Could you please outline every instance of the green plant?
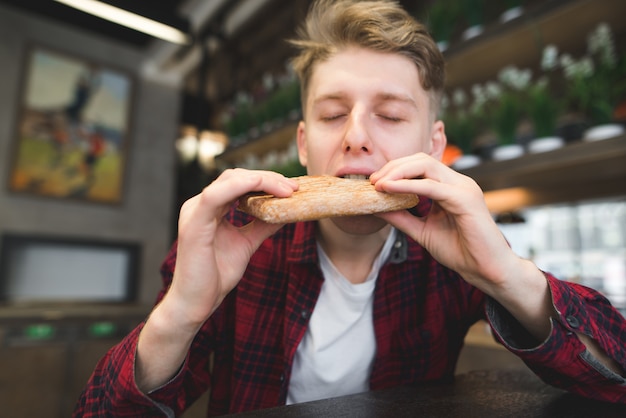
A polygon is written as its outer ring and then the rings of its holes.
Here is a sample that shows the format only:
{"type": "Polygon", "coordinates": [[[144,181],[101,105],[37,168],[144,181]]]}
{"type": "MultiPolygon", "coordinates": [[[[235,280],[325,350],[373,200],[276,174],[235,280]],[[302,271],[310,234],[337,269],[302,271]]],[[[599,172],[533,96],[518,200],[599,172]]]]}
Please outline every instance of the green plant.
{"type": "Polygon", "coordinates": [[[516,142],[516,133],[518,125],[522,115],[522,108],[519,97],[515,92],[506,92],[500,96],[500,98],[494,107],[493,113],[494,129],[498,136],[499,143],[504,145],[508,144],[512,144],[516,142]]]}
{"type": "Polygon", "coordinates": [[[478,133],[475,121],[473,117],[465,112],[458,112],[456,113],[450,113],[443,117],[446,135],[450,143],[457,145],[462,150],[464,154],[468,155],[474,152],[473,142],[478,133]]]}
{"type": "Polygon", "coordinates": [[[530,88],[528,95],[528,99],[527,113],[533,123],[534,129],[535,137],[545,137],[554,135],[556,128],[558,118],[562,111],[562,102],[555,98],[549,90],[547,79],[543,78],[530,88]]]}
{"type": "Polygon", "coordinates": [[[287,177],[293,177],[302,176],[307,174],[305,167],[301,165],[298,159],[294,159],[282,165],[278,166],[270,167],[269,170],[277,172],[287,177]]]}
{"type": "Polygon", "coordinates": [[[522,6],[522,0],[508,0],[504,2],[507,8],[509,9],[518,7],[522,6]]]}
{"type": "Polygon", "coordinates": [[[432,36],[438,42],[449,42],[457,21],[460,14],[460,7],[458,2],[453,0],[442,0],[438,1],[433,1],[427,10],[425,20],[432,36]]]}
{"type": "Polygon", "coordinates": [[[254,129],[265,127],[271,129],[273,123],[283,121],[289,119],[292,113],[300,108],[300,89],[298,79],[293,79],[282,84],[272,92],[262,101],[254,103],[250,97],[245,94],[241,94],[237,97],[233,106],[232,113],[227,116],[224,122],[225,129],[230,138],[244,138],[254,129]]]}
{"type": "Polygon", "coordinates": [[[485,16],[484,17],[485,9],[485,0],[461,0],[460,2],[463,8],[463,13],[466,18],[468,26],[476,26],[484,24],[485,16]]]}
{"type": "Polygon", "coordinates": [[[602,22],[594,31],[589,34],[587,42],[587,54],[577,60],[568,54],[561,55],[560,62],[564,77],[567,81],[566,90],[567,105],[570,111],[583,113],[595,124],[611,122],[614,108],[626,92],[626,60],[623,56],[617,56],[610,27],[602,22]]]}

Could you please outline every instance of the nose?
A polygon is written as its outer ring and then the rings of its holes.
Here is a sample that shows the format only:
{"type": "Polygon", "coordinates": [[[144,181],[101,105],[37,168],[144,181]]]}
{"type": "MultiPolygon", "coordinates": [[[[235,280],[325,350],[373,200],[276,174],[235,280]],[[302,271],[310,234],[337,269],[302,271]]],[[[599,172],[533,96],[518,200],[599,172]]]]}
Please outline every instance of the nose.
{"type": "Polygon", "coordinates": [[[368,154],[372,152],[372,143],[367,123],[367,118],[365,112],[360,111],[356,108],[353,108],[350,114],[343,139],[343,148],[346,153],[366,153],[368,154]]]}

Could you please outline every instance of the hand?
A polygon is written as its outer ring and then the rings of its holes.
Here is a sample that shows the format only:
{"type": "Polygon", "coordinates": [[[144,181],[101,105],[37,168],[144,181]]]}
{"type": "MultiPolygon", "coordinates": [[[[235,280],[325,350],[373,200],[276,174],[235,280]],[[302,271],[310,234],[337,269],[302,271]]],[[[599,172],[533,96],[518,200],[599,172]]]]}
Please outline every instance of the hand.
{"type": "Polygon", "coordinates": [[[282,197],[289,197],[298,187],[297,183],[276,173],[235,169],[226,171],[198,195],[184,203],[180,214],[177,259],[172,284],[162,301],[155,308],[146,322],[139,336],[135,366],[135,378],[138,387],[145,393],[162,385],[174,376],[185,358],[192,341],[197,331],[239,281],[252,255],[263,241],[281,227],[256,220],[238,229],[223,218],[240,195],[255,191],[261,191],[282,197]]]}
{"type": "Polygon", "coordinates": [[[421,153],[390,162],[369,178],[378,190],[393,193],[413,193],[433,200],[433,205],[429,214],[422,218],[415,217],[406,210],[378,215],[414,239],[427,249],[439,262],[457,272],[468,282],[497,300],[530,332],[541,342],[549,334],[551,327],[549,318],[556,315],[546,279],[533,263],[516,255],[495,223],[486,205],[482,191],[474,180],[453,170],[430,156],[421,153]]]}
{"type": "Polygon", "coordinates": [[[226,171],[200,193],[185,203],[181,210],[179,221],[179,232],[177,260],[172,285],[164,300],[168,305],[170,314],[177,315],[183,325],[200,326],[219,305],[226,295],[237,285],[253,253],[266,238],[278,230],[282,225],[272,225],[256,220],[238,229],[223,218],[237,199],[244,194],[254,191],[261,191],[282,197],[290,196],[299,186],[295,181],[273,172],[235,169],[226,171]]]}
{"type": "Polygon", "coordinates": [[[433,206],[429,214],[423,218],[416,217],[405,211],[382,214],[380,216],[410,236],[426,248],[438,261],[462,275],[467,281],[489,293],[495,291],[490,287],[500,285],[512,268],[520,259],[514,254],[494,221],[486,205],[482,191],[474,180],[455,171],[428,155],[421,153],[389,162],[369,178],[378,190],[393,193],[413,193],[433,200],[433,206]]]}

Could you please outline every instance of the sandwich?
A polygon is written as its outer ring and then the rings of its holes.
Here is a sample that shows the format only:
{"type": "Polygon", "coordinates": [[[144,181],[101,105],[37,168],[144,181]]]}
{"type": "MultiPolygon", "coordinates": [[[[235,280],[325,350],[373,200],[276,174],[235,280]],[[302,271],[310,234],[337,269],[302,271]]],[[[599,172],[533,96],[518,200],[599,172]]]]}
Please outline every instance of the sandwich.
{"type": "Polygon", "coordinates": [[[262,193],[252,193],[245,195],[239,200],[238,209],[268,223],[287,223],[316,220],[324,218],[367,215],[413,208],[418,204],[419,200],[415,194],[394,194],[376,191],[373,184],[368,180],[363,178],[343,178],[331,176],[302,176],[294,178],[299,184],[299,189],[289,197],[281,198],[262,193]]]}

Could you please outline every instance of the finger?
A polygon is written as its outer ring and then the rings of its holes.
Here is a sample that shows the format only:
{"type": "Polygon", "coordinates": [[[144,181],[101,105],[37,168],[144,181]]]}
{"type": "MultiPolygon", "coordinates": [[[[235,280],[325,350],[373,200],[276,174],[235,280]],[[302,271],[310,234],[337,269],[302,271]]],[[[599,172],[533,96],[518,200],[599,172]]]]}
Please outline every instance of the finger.
{"type": "Polygon", "coordinates": [[[414,194],[422,198],[427,198],[437,203],[437,205],[452,215],[469,214],[477,215],[478,213],[488,212],[481,190],[475,182],[471,181],[464,184],[447,184],[429,179],[407,180],[397,180],[381,181],[377,186],[382,191],[389,193],[409,193],[414,194]]]}
{"type": "Polygon", "coordinates": [[[255,171],[240,169],[227,170],[208,186],[196,197],[191,200],[189,204],[190,209],[197,213],[198,218],[204,222],[210,219],[218,219],[223,217],[238,198],[249,192],[263,192],[282,197],[288,197],[298,188],[298,184],[295,180],[287,178],[278,173],[266,171],[255,171]]]}
{"type": "Polygon", "coordinates": [[[421,237],[424,226],[424,219],[415,216],[405,209],[400,211],[396,211],[378,214],[377,216],[383,219],[397,229],[403,232],[416,241],[421,244],[419,237],[421,237]]]}
{"type": "Polygon", "coordinates": [[[414,173],[414,172],[423,173],[426,169],[426,167],[433,158],[423,153],[419,153],[389,161],[382,167],[374,173],[370,174],[370,179],[374,182],[387,177],[394,178],[398,178],[402,177],[407,178],[416,177],[416,175],[405,175],[409,172],[414,173]]]}
{"type": "Polygon", "coordinates": [[[257,191],[264,192],[281,197],[288,197],[298,188],[298,184],[295,180],[287,178],[278,173],[269,171],[258,171],[239,169],[227,170],[210,185],[205,190],[209,191],[216,204],[221,205],[231,202],[244,194],[257,191]]]}
{"type": "Polygon", "coordinates": [[[436,200],[442,200],[454,193],[450,185],[444,185],[440,182],[425,178],[421,179],[399,179],[397,180],[383,179],[377,182],[375,186],[378,191],[389,193],[401,193],[414,194],[418,196],[427,197],[436,200]]]}
{"type": "Polygon", "coordinates": [[[243,227],[240,228],[240,232],[249,240],[251,248],[256,251],[263,241],[268,238],[282,228],[285,224],[270,224],[257,219],[255,219],[243,227]]]}

